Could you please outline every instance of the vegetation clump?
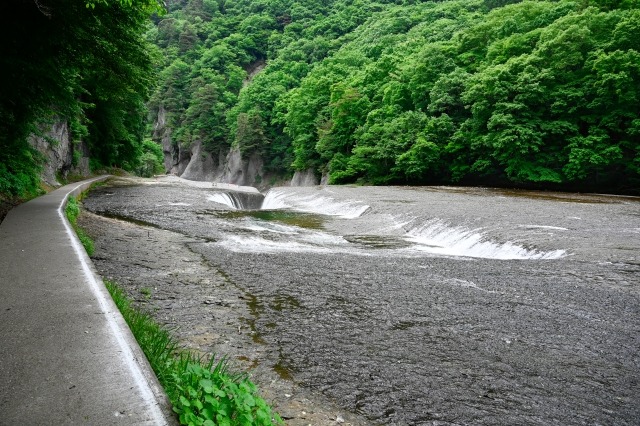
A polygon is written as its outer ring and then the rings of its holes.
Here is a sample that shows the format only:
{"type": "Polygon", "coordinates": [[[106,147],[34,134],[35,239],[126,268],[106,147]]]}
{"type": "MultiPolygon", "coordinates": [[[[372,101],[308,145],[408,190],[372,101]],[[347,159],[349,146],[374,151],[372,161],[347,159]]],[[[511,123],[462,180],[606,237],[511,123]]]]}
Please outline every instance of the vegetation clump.
{"type": "Polygon", "coordinates": [[[76,198],[72,196],[70,196],[67,201],[65,209],[65,213],[68,220],[86,251],[89,256],[92,256],[95,250],[94,243],[92,239],[86,233],[82,228],[77,225],[77,219],[80,213],[80,207],[76,198]]]}
{"type": "Polygon", "coordinates": [[[260,153],[267,169],[283,174],[310,169],[329,178],[330,183],[411,184],[464,183],[637,193],[640,183],[640,37],[640,6],[637,0],[524,0],[470,0],[390,2],[386,0],[264,1],[238,0],[227,4],[209,0],[175,1],[146,36],[165,53],[159,68],[160,80],[148,103],[153,114],[162,113],[177,149],[199,140],[214,154],[235,147],[245,156],[260,153]],[[248,76],[261,66],[263,70],[248,81],[248,76]]]}
{"type": "Polygon", "coordinates": [[[208,360],[192,352],[182,348],[168,330],[159,325],[149,314],[134,307],[132,301],[118,285],[111,281],[105,281],[108,290],[146,356],[150,364],[167,393],[181,424],[188,425],[265,426],[283,424],[281,420],[258,394],[255,386],[245,373],[232,373],[225,358],[216,362],[214,356],[208,360]]]}

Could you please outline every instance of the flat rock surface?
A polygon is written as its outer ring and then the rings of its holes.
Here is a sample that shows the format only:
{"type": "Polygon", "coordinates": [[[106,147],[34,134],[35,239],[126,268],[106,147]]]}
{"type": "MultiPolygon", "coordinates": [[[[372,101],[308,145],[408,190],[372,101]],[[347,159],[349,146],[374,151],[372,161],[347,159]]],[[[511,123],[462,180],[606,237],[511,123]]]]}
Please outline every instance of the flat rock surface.
{"type": "Polygon", "coordinates": [[[211,200],[214,189],[161,180],[118,180],[94,192],[83,202],[90,211],[81,222],[96,239],[95,265],[102,275],[118,281],[142,304],[153,310],[158,319],[173,328],[184,343],[204,353],[225,354],[242,368],[249,369],[267,397],[292,425],[337,423],[417,425],[458,424],[605,424],[632,425],[640,423],[639,381],[640,377],[640,204],[637,198],[458,188],[370,188],[365,187],[273,188],[264,203],[286,209],[243,213],[211,200]]]}

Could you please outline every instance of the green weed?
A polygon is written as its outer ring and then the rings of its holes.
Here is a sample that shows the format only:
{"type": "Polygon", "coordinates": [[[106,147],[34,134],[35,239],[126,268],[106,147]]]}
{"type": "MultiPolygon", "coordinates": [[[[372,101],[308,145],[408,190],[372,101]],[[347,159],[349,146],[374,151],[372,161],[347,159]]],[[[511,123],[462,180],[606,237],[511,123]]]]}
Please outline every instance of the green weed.
{"type": "Polygon", "coordinates": [[[86,251],[89,256],[92,256],[95,250],[94,243],[92,239],[86,234],[86,232],[77,225],[77,218],[80,212],[79,204],[75,197],[69,197],[65,209],[65,213],[68,220],[72,226],[75,232],[86,251]]]}
{"type": "Polygon", "coordinates": [[[146,287],[140,289],[140,293],[147,299],[149,299],[151,296],[152,292],[150,288],[146,287]]]}
{"type": "Polygon", "coordinates": [[[104,281],[107,288],[141,347],[160,382],[167,393],[181,424],[186,425],[264,426],[284,424],[278,415],[274,413],[264,400],[259,396],[256,388],[245,373],[234,373],[229,370],[228,364],[224,358],[216,361],[214,356],[208,359],[180,347],[176,339],[163,327],[156,323],[150,315],[137,309],[132,305],[132,301],[118,285],[110,281],[104,281]]]}

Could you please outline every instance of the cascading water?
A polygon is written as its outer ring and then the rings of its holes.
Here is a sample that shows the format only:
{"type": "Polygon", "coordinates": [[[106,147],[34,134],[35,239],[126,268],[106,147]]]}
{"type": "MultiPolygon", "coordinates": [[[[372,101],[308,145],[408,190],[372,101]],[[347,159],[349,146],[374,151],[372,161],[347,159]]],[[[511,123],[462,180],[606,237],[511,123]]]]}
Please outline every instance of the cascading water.
{"type": "Polygon", "coordinates": [[[208,197],[208,200],[225,205],[235,210],[246,209],[251,210],[260,209],[261,206],[264,200],[264,196],[258,192],[249,192],[232,191],[228,192],[215,192],[208,197]]]}
{"type": "MultiPolygon", "coordinates": [[[[284,226],[253,217],[245,217],[239,226],[248,233],[230,235],[220,244],[233,251],[248,252],[302,251],[325,252],[346,252],[363,255],[373,255],[372,247],[376,244],[375,254],[384,255],[413,255],[423,253],[450,256],[457,256],[505,260],[512,259],[557,259],[567,255],[564,250],[542,251],[532,248],[528,248],[510,241],[502,242],[493,241],[486,231],[451,225],[440,219],[432,219],[422,223],[416,217],[396,226],[399,220],[391,218],[394,224],[387,223],[375,229],[368,229],[366,235],[336,235],[320,230],[312,230],[294,226],[284,226]],[[403,235],[398,229],[409,229],[403,235]]],[[[360,202],[338,200],[320,193],[304,194],[282,190],[270,190],[261,202],[260,210],[273,210],[310,213],[350,220],[357,219],[372,208],[360,202]]],[[[248,194],[232,192],[217,192],[209,196],[209,200],[236,210],[242,210],[250,208],[242,197],[248,194]]],[[[566,228],[531,225],[532,229],[552,229],[561,230],[566,228]]]]}
{"type": "Polygon", "coordinates": [[[440,220],[431,220],[424,224],[411,229],[407,233],[407,239],[415,244],[411,249],[437,254],[506,260],[511,259],[556,259],[566,256],[566,252],[562,250],[557,250],[546,252],[526,248],[511,242],[499,243],[492,241],[481,231],[467,229],[463,227],[452,227],[440,220]]]}
{"type": "Polygon", "coordinates": [[[208,200],[219,204],[225,205],[233,209],[238,209],[238,207],[234,202],[230,195],[228,193],[224,192],[216,192],[214,193],[208,197],[208,200]]]}
{"type": "Polygon", "coordinates": [[[357,202],[343,201],[338,201],[330,197],[316,194],[306,195],[291,194],[276,190],[270,190],[265,197],[262,207],[262,209],[288,209],[305,212],[336,216],[347,219],[351,219],[359,217],[371,207],[357,202]]]}

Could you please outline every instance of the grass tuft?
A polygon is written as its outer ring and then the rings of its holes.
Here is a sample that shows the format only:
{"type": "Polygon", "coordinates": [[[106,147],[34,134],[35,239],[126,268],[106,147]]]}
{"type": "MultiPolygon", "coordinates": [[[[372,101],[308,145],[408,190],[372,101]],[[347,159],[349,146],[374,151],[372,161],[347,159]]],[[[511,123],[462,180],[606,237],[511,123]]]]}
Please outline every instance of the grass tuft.
{"type": "Polygon", "coordinates": [[[86,232],[77,225],[77,218],[80,213],[80,208],[77,199],[74,197],[69,197],[65,209],[65,213],[68,220],[72,226],[75,232],[86,251],[89,256],[92,256],[95,250],[94,243],[92,239],[86,234],[86,232]]]}
{"type": "Polygon", "coordinates": [[[186,425],[194,425],[267,426],[284,424],[259,395],[255,386],[248,378],[246,373],[232,373],[225,358],[215,361],[215,356],[208,359],[180,347],[177,341],[168,330],[155,322],[151,315],[134,307],[132,301],[116,283],[105,279],[105,284],[113,299],[146,356],[157,377],[167,393],[181,424],[186,425]]]}

